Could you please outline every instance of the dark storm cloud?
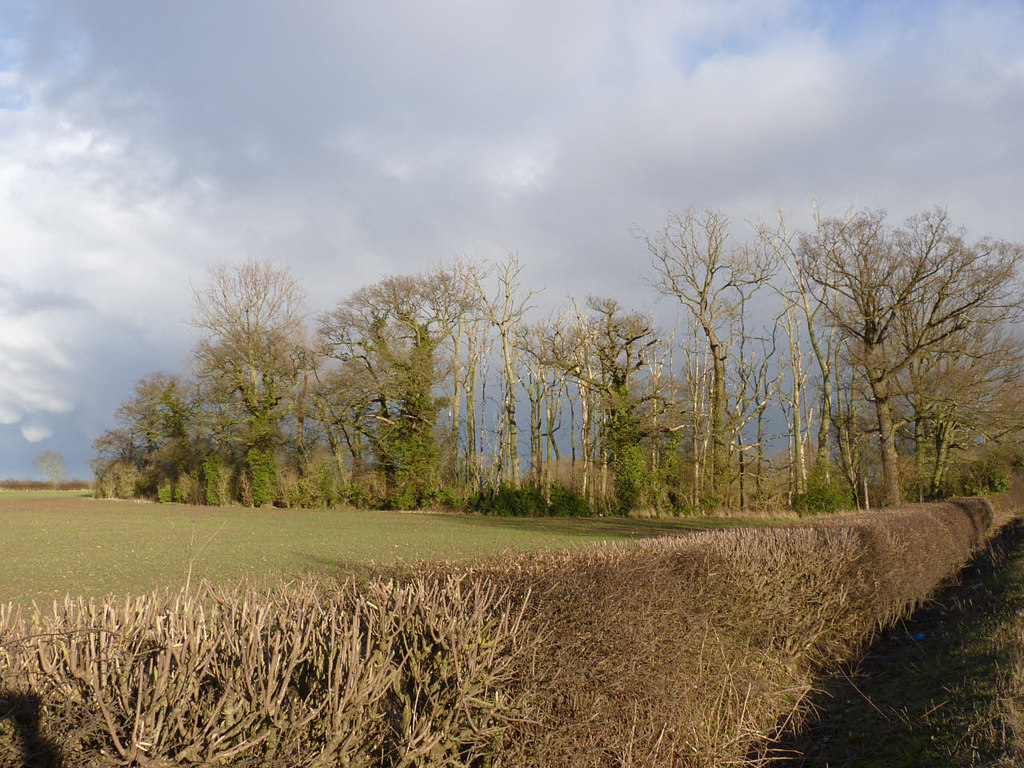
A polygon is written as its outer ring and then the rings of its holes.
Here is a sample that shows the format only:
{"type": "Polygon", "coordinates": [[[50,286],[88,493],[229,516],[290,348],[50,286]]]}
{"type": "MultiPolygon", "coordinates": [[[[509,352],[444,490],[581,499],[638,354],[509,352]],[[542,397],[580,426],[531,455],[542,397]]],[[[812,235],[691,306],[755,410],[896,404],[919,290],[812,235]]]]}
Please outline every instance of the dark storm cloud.
{"type": "Polygon", "coordinates": [[[90,303],[84,298],[65,291],[43,289],[39,290],[26,290],[12,282],[0,278],[0,310],[8,314],[21,317],[32,314],[54,310],[71,311],[88,311],[91,307],[90,303]]]}
{"type": "Polygon", "coordinates": [[[99,430],[134,379],[156,368],[184,369],[190,346],[191,290],[218,261],[263,257],[290,265],[309,291],[311,310],[321,310],[385,273],[415,271],[456,255],[488,259],[519,251],[532,286],[546,288],[549,304],[567,295],[612,294],[631,307],[655,301],[645,284],[646,252],[630,231],[660,228],[667,210],[712,204],[730,215],[737,226],[780,205],[806,218],[814,198],[833,211],[853,202],[890,209],[896,218],[941,203],[974,233],[1024,240],[1019,183],[1024,171],[1017,128],[1024,118],[1024,10],[1015,2],[884,3],[739,0],[514,2],[330,2],[326,0],[154,3],[21,1],[0,41],[0,93],[20,95],[13,108],[0,109],[0,215],[6,226],[0,293],[7,301],[0,343],[9,361],[0,367],[0,421],[38,446],[67,446],[84,472],[83,434],[99,430]]]}

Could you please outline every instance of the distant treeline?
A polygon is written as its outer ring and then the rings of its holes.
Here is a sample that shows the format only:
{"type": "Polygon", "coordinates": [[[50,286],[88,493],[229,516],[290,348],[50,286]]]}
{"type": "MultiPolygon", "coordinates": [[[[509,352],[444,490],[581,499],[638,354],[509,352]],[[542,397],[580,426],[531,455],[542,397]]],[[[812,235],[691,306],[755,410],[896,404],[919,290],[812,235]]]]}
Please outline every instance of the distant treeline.
{"type": "Polygon", "coordinates": [[[67,480],[56,482],[52,482],[18,479],[5,479],[0,481],[0,489],[7,490],[41,490],[80,491],[91,490],[96,486],[92,480],[67,480]]]}
{"type": "Polygon", "coordinates": [[[972,241],[938,208],[893,226],[882,211],[852,211],[835,218],[815,214],[811,228],[791,233],[782,214],[738,239],[720,212],[692,209],[669,216],[662,231],[637,235],[649,255],[651,295],[668,297],[679,312],[672,328],[660,327],[651,315],[622,307],[614,297],[590,296],[540,318],[514,253],[496,263],[459,260],[412,275],[396,275],[357,289],[319,315],[308,312],[301,287],[288,270],[263,261],[219,266],[196,292],[193,325],[199,332],[189,377],[158,372],[141,380],[116,414],[117,426],[94,441],[97,494],[208,504],[472,508],[504,514],[689,513],[716,508],[793,508],[810,512],[1003,489],[1023,425],[1020,270],[1024,246],[989,238],[972,241]]]}

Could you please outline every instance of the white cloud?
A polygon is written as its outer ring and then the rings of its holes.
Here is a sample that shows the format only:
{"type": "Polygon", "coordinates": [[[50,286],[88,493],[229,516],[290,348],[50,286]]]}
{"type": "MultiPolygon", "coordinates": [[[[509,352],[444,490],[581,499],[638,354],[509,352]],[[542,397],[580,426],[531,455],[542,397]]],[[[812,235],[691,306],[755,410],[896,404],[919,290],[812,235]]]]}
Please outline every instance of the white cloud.
{"type": "Polygon", "coordinates": [[[74,384],[69,375],[75,369],[67,353],[54,340],[56,328],[28,315],[19,317],[0,311],[0,415],[0,423],[15,424],[23,415],[37,412],[64,413],[71,411],[75,404],[74,384]]]}
{"type": "Polygon", "coordinates": [[[40,425],[30,425],[26,424],[21,427],[21,433],[23,437],[27,442],[32,444],[40,442],[50,437],[54,434],[53,430],[48,427],[40,425]]]}
{"type": "Polygon", "coordinates": [[[499,194],[503,195],[536,191],[542,188],[552,172],[555,161],[553,142],[542,140],[527,141],[517,146],[498,146],[484,150],[480,165],[482,178],[499,194]]]}

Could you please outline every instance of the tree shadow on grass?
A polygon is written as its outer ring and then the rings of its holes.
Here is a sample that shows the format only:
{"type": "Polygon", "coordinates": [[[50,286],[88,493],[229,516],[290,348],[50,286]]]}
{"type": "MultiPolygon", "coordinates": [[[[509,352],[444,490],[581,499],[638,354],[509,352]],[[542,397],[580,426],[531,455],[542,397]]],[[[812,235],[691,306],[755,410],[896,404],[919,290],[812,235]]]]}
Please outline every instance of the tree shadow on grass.
{"type": "Polygon", "coordinates": [[[63,768],[64,764],[60,748],[40,733],[40,718],[41,702],[39,697],[34,695],[0,690],[0,764],[14,768],[63,768]]]}
{"type": "Polygon", "coordinates": [[[703,530],[761,525],[770,521],[756,521],[740,518],[696,517],[682,518],[571,517],[513,517],[474,515],[467,515],[463,520],[466,524],[487,528],[496,528],[529,532],[539,532],[593,538],[642,538],[690,533],[703,530]]]}
{"type": "MultiPolygon", "coordinates": [[[[742,527],[763,527],[780,521],[767,519],[715,517],[661,518],[588,517],[533,517],[491,516],[476,514],[439,513],[447,517],[457,516],[459,525],[505,533],[518,532],[526,537],[537,534],[575,538],[578,545],[608,540],[633,540],[663,536],[680,536],[711,530],[742,527]]],[[[489,563],[500,562],[511,553],[531,550],[517,545],[509,538],[504,549],[474,554],[470,552],[452,556],[420,554],[404,558],[385,557],[380,561],[367,561],[356,558],[332,557],[306,551],[295,551],[293,556],[309,570],[294,575],[310,572],[342,580],[353,579],[359,581],[388,576],[400,578],[416,571],[418,565],[427,562],[489,563]]],[[[555,548],[573,548],[572,542],[552,543],[555,548]]]]}
{"type": "Polygon", "coordinates": [[[1024,596],[1024,566],[1015,562],[1024,556],[1024,526],[1019,522],[1009,525],[988,550],[975,557],[954,584],[939,592],[934,601],[882,636],[854,663],[825,680],[811,703],[814,710],[799,732],[788,732],[771,750],[772,764],[791,766],[908,768],[912,766],[959,766],[992,765],[1005,758],[1005,746],[992,726],[992,702],[998,694],[998,683],[1009,662],[990,639],[999,627],[1013,622],[1024,596]]]}

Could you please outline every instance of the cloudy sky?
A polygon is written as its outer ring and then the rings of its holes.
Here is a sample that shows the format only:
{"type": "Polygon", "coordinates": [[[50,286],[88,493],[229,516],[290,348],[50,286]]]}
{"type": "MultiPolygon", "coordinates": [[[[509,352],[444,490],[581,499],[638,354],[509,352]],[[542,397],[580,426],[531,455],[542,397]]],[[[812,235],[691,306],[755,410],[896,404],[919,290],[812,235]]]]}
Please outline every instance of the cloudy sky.
{"type": "Polygon", "coordinates": [[[310,309],[322,310],[383,275],[417,270],[458,255],[485,260],[518,251],[530,285],[552,297],[611,295],[643,309],[655,300],[644,284],[646,253],[631,231],[657,231],[669,210],[711,205],[729,214],[736,226],[782,206],[804,222],[814,200],[831,213],[852,204],[886,209],[897,219],[940,203],[971,233],[1024,241],[1024,5],[1020,1],[694,0],[289,0],[104,0],[0,0],[0,477],[35,477],[34,459],[46,448],[64,452],[73,475],[86,476],[91,440],[112,424],[112,413],[142,375],[157,370],[184,371],[192,344],[192,290],[216,263],[257,257],[289,265],[308,290],[310,309]]]}

